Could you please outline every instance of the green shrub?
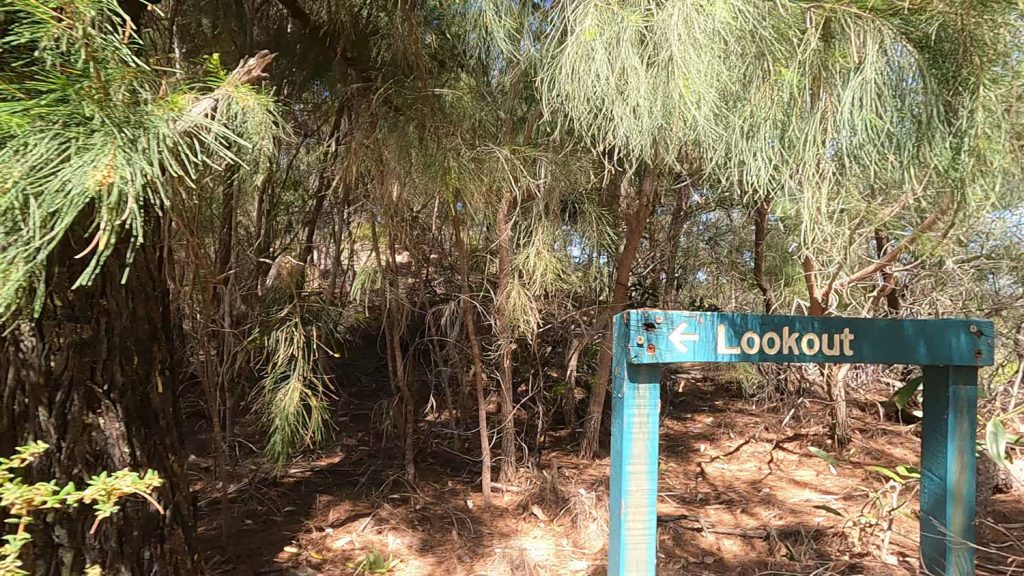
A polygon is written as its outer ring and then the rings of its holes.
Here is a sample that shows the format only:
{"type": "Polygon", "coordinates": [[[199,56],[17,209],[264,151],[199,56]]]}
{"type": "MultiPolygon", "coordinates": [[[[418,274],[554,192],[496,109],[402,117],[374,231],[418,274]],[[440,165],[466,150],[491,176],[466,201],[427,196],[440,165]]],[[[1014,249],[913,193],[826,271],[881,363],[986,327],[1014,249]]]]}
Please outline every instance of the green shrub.
{"type": "MultiPolygon", "coordinates": [[[[22,549],[32,538],[26,527],[32,522],[32,514],[37,510],[73,508],[83,504],[91,505],[97,514],[92,528],[94,532],[101,520],[119,511],[119,503],[125,496],[136,495],[147,500],[162,513],[162,509],[151,493],[163,483],[155,471],[149,470],[140,476],[137,472],[123,470],[110,474],[104,472],[90,478],[84,489],[80,490],[72,482],[60,487],[56,481],[28,483],[14,473],[30,465],[50,447],[46,443],[34,442],[16,449],[16,454],[9,458],[0,458],[0,508],[5,511],[4,523],[16,525],[16,531],[3,537],[4,544],[0,548],[0,576],[22,576],[27,575],[19,556],[22,549]]],[[[86,576],[98,576],[101,572],[98,566],[90,566],[86,571],[86,576]]]]}

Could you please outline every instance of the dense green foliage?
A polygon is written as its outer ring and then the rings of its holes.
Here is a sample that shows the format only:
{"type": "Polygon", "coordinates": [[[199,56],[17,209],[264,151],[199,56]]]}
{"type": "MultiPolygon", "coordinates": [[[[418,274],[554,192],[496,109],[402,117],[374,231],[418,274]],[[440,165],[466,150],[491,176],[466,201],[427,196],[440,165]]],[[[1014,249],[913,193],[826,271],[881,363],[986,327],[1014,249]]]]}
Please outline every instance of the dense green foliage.
{"type": "MultiPolygon", "coordinates": [[[[585,430],[582,452],[591,457],[597,447],[603,404],[581,398],[603,399],[610,360],[600,349],[614,311],[643,306],[897,317],[972,315],[993,318],[1001,334],[998,368],[984,374],[983,416],[1013,436],[1024,365],[1024,207],[1021,194],[1024,9],[1015,1],[705,0],[518,2],[499,0],[400,3],[294,0],[223,1],[167,0],[140,12],[132,23],[113,0],[7,0],[0,8],[0,316],[6,329],[33,321],[47,295],[48,269],[84,260],[77,284],[87,285],[105,265],[133,275],[132,254],[142,245],[160,247],[184,393],[201,399],[219,474],[226,474],[238,421],[250,416],[263,424],[265,454],[277,465],[330,437],[332,413],[345,407],[346,387],[368,384],[349,348],[379,349],[389,385],[373,418],[384,442],[401,443],[410,482],[421,437],[442,430],[451,451],[480,455],[486,493],[492,462],[505,480],[540,451],[552,429],[585,430]],[[264,48],[276,54],[270,73],[241,81],[228,70],[264,48]]],[[[846,419],[846,387],[854,393],[879,373],[855,368],[845,376],[814,372],[836,422],[846,419]]],[[[774,372],[750,374],[747,390],[773,402],[794,391],[774,372]]],[[[886,379],[896,391],[906,376],[895,368],[886,379]]],[[[842,449],[844,426],[833,426],[833,440],[842,449]]]]}
{"type": "Polygon", "coordinates": [[[0,247],[0,279],[0,317],[7,321],[18,312],[37,311],[43,293],[46,259],[75,225],[86,227],[93,240],[75,256],[89,261],[77,283],[89,283],[123,237],[136,246],[147,234],[148,215],[162,211],[176,193],[175,187],[192,187],[205,170],[234,160],[260,142],[248,142],[241,137],[257,135],[238,130],[238,120],[244,120],[242,128],[271,123],[263,118],[271,104],[242,86],[217,85],[225,76],[211,76],[206,86],[189,86],[157,72],[136,55],[138,45],[115,2],[86,0],[72,2],[22,0],[5,3],[0,11],[5,27],[0,46],[0,180],[5,183],[0,201],[0,247]],[[224,91],[221,114],[211,119],[195,108],[198,87],[224,91]]]}

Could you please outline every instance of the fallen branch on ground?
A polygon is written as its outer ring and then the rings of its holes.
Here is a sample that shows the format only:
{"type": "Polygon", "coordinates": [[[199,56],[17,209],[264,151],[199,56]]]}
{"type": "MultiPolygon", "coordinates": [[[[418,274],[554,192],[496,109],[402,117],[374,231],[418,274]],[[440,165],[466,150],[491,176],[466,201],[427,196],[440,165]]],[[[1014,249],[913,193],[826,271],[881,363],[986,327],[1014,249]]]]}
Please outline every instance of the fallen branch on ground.
{"type": "Polygon", "coordinates": [[[675,515],[664,515],[657,518],[658,523],[670,523],[680,521],[688,521],[697,523],[700,526],[687,526],[679,525],[680,528],[708,533],[736,536],[748,538],[765,539],[768,535],[768,531],[764,529],[715,528],[709,527],[701,517],[697,516],[682,514],[675,515]]]}

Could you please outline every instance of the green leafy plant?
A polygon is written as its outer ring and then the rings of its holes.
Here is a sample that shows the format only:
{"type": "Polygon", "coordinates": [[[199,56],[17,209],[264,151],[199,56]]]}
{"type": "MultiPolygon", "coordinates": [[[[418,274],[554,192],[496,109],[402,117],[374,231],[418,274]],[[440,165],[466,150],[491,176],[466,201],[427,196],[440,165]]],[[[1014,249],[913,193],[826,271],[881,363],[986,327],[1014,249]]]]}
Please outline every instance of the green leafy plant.
{"type": "Polygon", "coordinates": [[[1009,436],[1003,423],[1004,420],[1010,419],[1024,412],[1024,406],[1009,413],[993,417],[987,423],[985,429],[985,438],[982,447],[989,458],[998,465],[1011,472],[1012,457],[1008,447],[1024,445],[1024,438],[1018,436],[1014,438],[1009,436]]]}
{"type": "MultiPolygon", "coordinates": [[[[0,548],[0,576],[19,576],[26,575],[19,552],[33,539],[27,529],[32,521],[32,514],[39,510],[75,508],[81,504],[90,504],[97,514],[91,531],[95,531],[100,521],[119,511],[121,499],[133,495],[144,498],[163,514],[163,509],[153,497],[152,492],[163,483],[155,471],[149,470],[142,474],[128,470],[122,470],[112,473],[103,472],[89,479],[85,488],[80,490],[72,482],[60,487],[56,481],[29,483],[15,473],[36,461],[50,447],[42,442],[33,442],[17,449],[15,454],[8,458],[0,458],[0,507],[6,511],[5,523],[16,525],[16,532],[3,537],[4,544],[0,548]]],[[[84,573],[88,576],[98,576],[101,572],[98,566],[89,566],[84,573]]]]}
{"type": "Polygon", "coordinates": [[[811,446],[812,447],[808,447],[808,451],[817,457],[829,464],[830,470],[833,474],[837,473],[837,470],[840,466],[840,461],[830,454],[819,448],[811,446]]]}
{"type": "MultiPolygon", "coordinates": [[[[1009,471],[1012,460],[1008,447],[1021,444],[1021,437],[1013,438],[1008,436],[1003,421],[1014,417],[1024,412],[1024,407],[1007,414],[994,416],[986,423],[984,441],[979,443],[979,449],[985,453],[993,462],[1009,471]]],[[[919,376],[910,380],[891,395],[889,401],[893,403],[897,410],[911,412],[915,417],[922,418],[924,413],[920,410],[909,410],[912,401],[920,392],[923,381],[923,377],[919,376]]]]}
{"type": "MultiPolygon", "coordinates": [[[[923,376],[914,377],[893,393],[890,399],[895,405],[898,410],[907,410],[918,391],[921,387],[923,382],[923,376]]],[[[923,416],[922,411],[916,410],[912,413],[919,418],[923,416]]]]}
{"type": "Polygon", "coordinates": [[[355,575],[373,575],[386,574],[399,566],[400,560],[394,558],[389,554],[386,558],[377,550],[373,549],[357,561],[348,563],[347,566],[354,571],[355,575]]]}
{"type": "MultiPolygon", "coordinates": [[[[915,489],[906,489],[920,481],[920,470],[910,465],[899,465],[892,468],[875,465],[866,465],[863,469],[881,477],[884,481],[880,487],[857,486],[865,496],[864,503],[858,511],[849,513],[828,505],[817,505],[813,507],[843,519],[843,529],[848,530],[856,548],[860,550],[866,538],[877,536],[880,544],[879,555],[884,561],[888,558],[890,541],[896,516],[909,514],[904,509],[907,504],[913,500],[915,489]]],[[[811,448],[812,453],[828,462],[833,467],[838,467],[842,462],[819,449],[811,448]]]]}

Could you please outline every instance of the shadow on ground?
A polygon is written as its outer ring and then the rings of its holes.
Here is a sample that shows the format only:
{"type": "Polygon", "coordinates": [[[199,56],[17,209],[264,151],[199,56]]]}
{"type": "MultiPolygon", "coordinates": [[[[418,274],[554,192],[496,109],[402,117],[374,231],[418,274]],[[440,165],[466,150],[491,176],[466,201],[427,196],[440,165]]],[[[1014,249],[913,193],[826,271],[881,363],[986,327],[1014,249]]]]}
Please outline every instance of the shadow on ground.
{"type": "MultiPolygon", "coordinates": [[[[601,575],[606,573],[608,460],[579,461],[569,445],[549,446],[538,463],[495,494],[495,505],[485,507],[479,492],[479,464],[472,457],[472,436],[465,440],[467,456],[452,448],[450,432],[440,423],[418,430],[417,484],[403,481],[401,457],[392,440],[368,434],[375,409],[387,398],[378,385],[354,370],[349,381],[334,446],[273,476],[243,457],[241,481],[225,490],[207,480],[198,486],[203,495],[201,544],[211,574],[354,574],[359,562],[379,551],[379,564],[398,563],[381,573],[400,575],[601,575]]],[[[776,574],[916,574],[916,490],[908,487],[894,495],[902,506],[890,524],[868,523],[863,519],[879,515],[873,500],[895,497],[883,478],[864,470],[865,462],[885,466],[916,463],[919,441],[909,426],[879,422],[876,415],[859,411],[854,446],[840,457],[848,463],[836,469],[807,449],[812,446],[826,448],[823,403],[804,401],[770,411],[744,398],[736,386],[691,375],[676,383],[664,398],[659,496],[658,574],[689,575],[776,574]]],[[[1012,538],[994,529],[982,532],[983,541],[1009,547],[1012,538]]],[[[986,565],[1007,565],[1006,557],[982,556],[986,565]]],[[[1017,519],[1023,522],[1024,508],[1016,508],[1017,519]]]]}

